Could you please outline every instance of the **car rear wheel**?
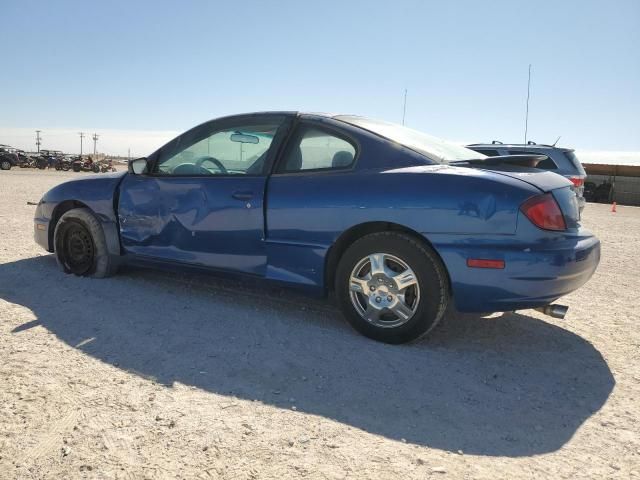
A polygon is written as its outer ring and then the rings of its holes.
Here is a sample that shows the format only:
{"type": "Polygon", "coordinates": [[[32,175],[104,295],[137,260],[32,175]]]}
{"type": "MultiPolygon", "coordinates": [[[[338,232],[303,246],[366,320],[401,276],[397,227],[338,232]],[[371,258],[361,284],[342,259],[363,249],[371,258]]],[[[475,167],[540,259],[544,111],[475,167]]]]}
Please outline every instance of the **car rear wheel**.
{"type": "Polygon", "coordinates": [[[69,210],[64,213],[56,225],[54,233],[54,246],[57,262],[64,272],[82,276],[88,276],[100,278],[112,275],[115,271],[115,263],[108,253],[104,232],[99,222],[89,209],[83,208],[69,210]]]}
{"type": "Polygon", "coordinates": [[[426,245],[407,235],[395,232],[382,232],[368,235],[353,243],[342,256],[336,274],[336,294],[342,310],[350,324],[363,335],[382,342],[396,344],[417,340],[433,329],[444,315],[449,299],[448,277],[445,268],[436,253],[426,245]]]}
{"type": "Polygon", "coordinates": [[[10,170],[12,166],[11,162],[7,160],[2,160],[0,163],[0,169],[5,170],[10,170]]]}

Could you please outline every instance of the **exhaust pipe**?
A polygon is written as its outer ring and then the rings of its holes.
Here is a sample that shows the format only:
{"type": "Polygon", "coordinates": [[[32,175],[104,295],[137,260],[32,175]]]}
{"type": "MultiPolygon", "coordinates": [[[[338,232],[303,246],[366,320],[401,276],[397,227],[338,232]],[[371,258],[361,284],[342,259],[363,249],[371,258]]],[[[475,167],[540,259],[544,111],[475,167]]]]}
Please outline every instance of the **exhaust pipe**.
{"type": "Polygon", "coordinates": [[[534,309],[554,318],[563,319],[566,315],[569,307],[564,305],[556,304],[552,304],[541,307],[534,309]]]}

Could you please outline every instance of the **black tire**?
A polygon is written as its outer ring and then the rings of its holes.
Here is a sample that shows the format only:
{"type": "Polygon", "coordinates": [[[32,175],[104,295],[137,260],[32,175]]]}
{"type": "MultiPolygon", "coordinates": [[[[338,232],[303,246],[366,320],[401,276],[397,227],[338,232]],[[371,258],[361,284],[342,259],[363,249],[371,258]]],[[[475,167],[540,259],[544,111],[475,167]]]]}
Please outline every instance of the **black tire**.
{"type": "Polygon", "coordinates": [[[72,166],[73,171],[75,172],[79,172],[81,171],[81,167],[79,163],[74,163],[72,166]]]}
{"type": "Polygon", "coordinates": [[[56,225],[54,233],[54,249],[58,264],[64,272],[81,276],[88,276],[98,278],[106,277],[114,274],[117,268],[114,259],[109,255],[103,230],[98,220],[88,208],[78,208],[70,210],[63,214],[56,225]]]}
{"type": "Polygon", "coordinates": [[[92,167],[92,171],[95,173],[100,173],[100,169],[99,165],[93,165],[92,167]]]}
{"type": "Polygon", "coordinates": [[[439,257],[430,247],[408,235],[396,232],[381,232],[368,235],[354,242],[344,253],[340,259],[336,273],[335,286],[336,296],[342,311],[353,328],[362,334],[377,341],[393,344],[399,344],[417,340],[429,333],[443,317],[449,301],[449,284],[447,272],[439,257]],[[411,268],[415,274],[419,287],[419,294],[415,312],[406,322],[398,326],[386,327],[375,325],[362,317],[352,302],[350,291],[350,278],[355,267],[366,257],[375,253],[384,253],[398,258],[411,268]]]}
{"type": "Polygon", "coordinates": [[[11,161],[7,160],[3,160],[1,161],[0,162],[0,169],[3,170],[9,170],[11,169],[12,165],[11,161]]]}
{"type": "Polygon", "coordinates": [[[63,163],[61,167],[63,171],[69,171],[70,167],[71,166],[67,163],[63,163]]]}

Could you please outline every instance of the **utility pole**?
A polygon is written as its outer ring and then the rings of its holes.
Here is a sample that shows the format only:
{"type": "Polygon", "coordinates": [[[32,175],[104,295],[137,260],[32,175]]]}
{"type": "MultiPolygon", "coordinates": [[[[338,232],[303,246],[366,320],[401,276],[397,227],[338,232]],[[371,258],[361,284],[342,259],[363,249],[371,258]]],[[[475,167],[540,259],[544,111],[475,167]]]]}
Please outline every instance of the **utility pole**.
{"type": "Polygon", "coordinates": [[[41,130],[36,130],[36,142],[37,150],[38,154],[40,152],[41,138],[40,136],[41,130]]]}
{"type": "Polygon", "coordinates": [[[93,152],[95,158],[96,155],[96,144],[99,137],[95,132],[92,137],[94,143],[94,147],[93,152]]]}
{"type": "Polygon", "coordinates": [[[527,95],[526,106],[525,127],[524,138],[524,142],[525,146],[527,144],[528,124],[529,102],[530,96],[531,72],[531,64],[529,64],[528,75],[528,80],[527,95]]]}
{"type": "Polygon", "coordinates": [[[83,149],[83,144],[84,132],[79,132],[80,140],[80,157],[82,157],[83,149]]]}
{"type": "Polygon", "coordinates": [[[130,150],[130,148],[128,148],[128,154],[127,156],[129,161],[131,159],[130,150]]]}
{"type": "Polygon", "coordinates": [[[402,119],[402,125],[405,125],[406,106],[407,98],[407,90],[405,87],[404,94],[403,112],[402,119]]]}

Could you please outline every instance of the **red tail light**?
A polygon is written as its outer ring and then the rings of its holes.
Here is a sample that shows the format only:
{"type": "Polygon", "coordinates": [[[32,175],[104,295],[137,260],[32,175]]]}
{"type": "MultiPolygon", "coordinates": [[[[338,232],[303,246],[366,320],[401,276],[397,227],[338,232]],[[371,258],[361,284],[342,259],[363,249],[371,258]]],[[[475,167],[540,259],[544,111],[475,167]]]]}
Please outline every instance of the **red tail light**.
{"type": "Polygon", "coordinates": [[[548,230],[561,231],[566,230],[566,224],[562,213],[556,201],[551,193],[548,193],[540,195],[534,196],[523,203],[520,208],[524,214],[533,224],[542,229],[548,230]]]}
{"type": "Polygon", "coordinates": [[[584,185],[584,179],[579,177],[570,177],[569,179],[573,184],[576,187],[580,187],[584,185]]]}

